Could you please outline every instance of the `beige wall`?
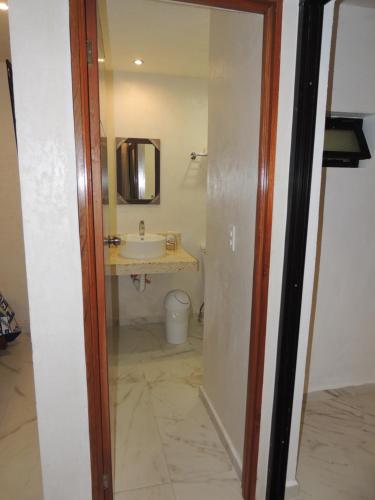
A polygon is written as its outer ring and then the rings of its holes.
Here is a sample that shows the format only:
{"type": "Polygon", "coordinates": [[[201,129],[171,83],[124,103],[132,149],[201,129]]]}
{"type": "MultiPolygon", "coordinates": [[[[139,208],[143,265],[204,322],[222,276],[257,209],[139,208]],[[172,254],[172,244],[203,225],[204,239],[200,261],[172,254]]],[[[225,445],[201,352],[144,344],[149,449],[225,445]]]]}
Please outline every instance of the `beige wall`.
{"type": "MultiPolygon", "coordinates": [[[[114,127],[116,137],[133,137],[161,139],[161,205],[118,205],[117,210],[117,233],[138,232],[139,221],[144,219],[147,232],[169,231],[180,231],[184,248],[198,258],[200,257],[200,243],[205,241],[206,223],[206,188],[207,160],[203,159],[196,162],[190,161],[190,152],[207,150],[207,80],[198,78],[178,77],[131,73],[115,72],[113,82],[114,127]]],[[[148,321],[160,321],[164,316],[163,301],[167,292],[175,288],[186,290],[192,298],[193,310],[197,312],[203,300],[203,282],[201,272],[188,272],[171,274],[151,275],[152,282],[142,294],[136,291],[129,276],[119,277],[120,303],[120,324],[142,318],[148,321]]]]}
{"type": "Polygon", "coordinates": [[[0,223],[1,233],[0,256],[0,290],[5,296],[16,313],[16,319],[23,329],[29,330],[29,318],[27,292],[24,248],[19,180],[18,161],[11,105],[6,66],[5,62],[0,62],[0,179],[0,223]]]}
{"type": "Polygon", "coordinates": [[[45,500],[87,500],[91,498],[91,479],[83,318],[82,282],[78,218],[76,164],[72,96],[69,17],[69,0],[35,0],[31,2],[11,0],[9,10],[18,138],[21,193],[30,315],[30,323],[33,346],[33,361],[44,496],[45,500]]]}
{"type": "Polygon", "coordinates": [[[337,34],[335,44],[334,60],[332,58],[333,81],[331,82],[332,94],[329,104],[329,111],[354,113],[375,114],[375,94],[374,90],[375,70],[374,56],[375,38],[375,4],[370,8],[344,4],[339,4],[337,24],[337,34]]]}
{"type": "Polygon", "coordinates": [[[262,39],[262,17],[258,15],[219,11],[211,11],[209,101],[209,138],[208,142],[209,158],[207,220],[207,250],[206,299],[204,345],[204,390],[229,437],[238,463],[242,464],[250,330],[250,313],[258,167],[262,39]],[[229,224],[236,224],[236,252],[232,252],[229,246],[229,224]]]}

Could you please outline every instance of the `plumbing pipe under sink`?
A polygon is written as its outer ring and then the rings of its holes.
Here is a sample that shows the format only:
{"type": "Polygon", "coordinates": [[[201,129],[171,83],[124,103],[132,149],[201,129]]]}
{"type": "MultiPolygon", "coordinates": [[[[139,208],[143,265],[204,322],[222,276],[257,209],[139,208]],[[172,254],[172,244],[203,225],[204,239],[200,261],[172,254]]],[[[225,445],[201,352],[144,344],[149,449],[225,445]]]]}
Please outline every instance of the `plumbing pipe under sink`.
{"type": "Polygon", "coordinates": [[[147,277],[147,275],[145,274],[134,274],[136,275],[131,275],[131,278],[134,286],[138,292],[142,293],[145,291],[146,285],[151,283],[151,278],[147,277]]]}

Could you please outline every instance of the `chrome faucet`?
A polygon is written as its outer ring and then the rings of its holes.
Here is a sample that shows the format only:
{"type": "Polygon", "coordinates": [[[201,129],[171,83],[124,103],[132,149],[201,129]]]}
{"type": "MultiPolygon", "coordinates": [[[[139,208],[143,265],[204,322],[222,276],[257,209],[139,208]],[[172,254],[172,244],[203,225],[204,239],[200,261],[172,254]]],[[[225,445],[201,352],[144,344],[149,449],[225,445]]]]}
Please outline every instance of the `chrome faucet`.
{"type": "Polygon", "coordinates": [[[139,224],[139,236],[143,239],[145,235],[145,224],[143,220],[141,220],[139,224]]]}

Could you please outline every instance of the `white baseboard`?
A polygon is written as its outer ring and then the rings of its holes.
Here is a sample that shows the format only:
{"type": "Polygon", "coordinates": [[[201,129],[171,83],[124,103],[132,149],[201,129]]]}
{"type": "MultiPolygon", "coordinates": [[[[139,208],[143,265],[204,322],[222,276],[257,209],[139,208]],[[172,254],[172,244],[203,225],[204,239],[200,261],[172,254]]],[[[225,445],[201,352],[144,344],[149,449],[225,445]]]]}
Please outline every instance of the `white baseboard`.
{"type": "MultiPolygon", "coordinates": [[[[138,326],[157,323],[165,323],[166,319],[164,314],[160,315],[154,315],[142,317],[126,318],[119,318],[118,322],[119,326],[138,326]]],[[[196,320],[198,319],[199,311],[197,312],[192,312],[190,318],[191,319],[196,320]]]]}
{"type": "Polygon", "coordinates": [[[285,496],[285,500],[298,500],[299,492],[299,483],[295,480],[291,480],[286,482],[285,496]]]}
{"type": "MultiPolygon", "coordinates": [[[[207,410],[211,420],[224,446],[227,451],[234,468],[239,478],[241,479],[243,466],[242,461],[229,436],[222,422],[213,405],[204,388],[200,385],[199,394],[201,399],[207,410]]],[[[297,480],[291,480],[286,482],[285,496],[285,500],[298,500],[299,492],[299,485],[297,480]]]]}
{"type": "Polygon", "coordinates": [[[201,399],[207,410],[211,420],[216,430],[223,445],[227,451],[233,466],[240,480],[242,476],[242,460],[239,455],[232,442],[221,420],[214,407],[207,394],[201,385],[199,389],[199,394],[201,399]]]}
{"type": "Polygon", "coordinates": [[[119,321],[119,325],[122,326],[139,326],[157,323],[164,323],[165,321],[165,316],[159,315],[155,315],[153,316],[142,317],[128,318],[120,318],[119,321]]]}
{"type": "Polygon", "coordinates": [[[338,382],[313,383],[310,384],[307,389],[307,393],[306,391],[304,395],[308,395],[323,391],[341,389],[351,387],[356,387],[364,385],[373,384],[375,383],[375,381],[373,378],[369,380],[368,379],[364,380],[354,380],[356,381],[351,380],[346,382],[342,380],[338,382]]]}

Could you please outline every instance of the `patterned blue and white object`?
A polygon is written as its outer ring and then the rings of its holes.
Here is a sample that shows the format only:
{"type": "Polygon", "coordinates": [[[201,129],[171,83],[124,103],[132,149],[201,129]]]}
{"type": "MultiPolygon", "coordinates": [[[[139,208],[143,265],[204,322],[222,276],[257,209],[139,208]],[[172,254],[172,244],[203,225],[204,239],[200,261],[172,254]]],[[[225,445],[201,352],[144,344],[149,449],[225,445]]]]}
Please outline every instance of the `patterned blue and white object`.
{"type": "Polygon", "coordinates": [[[7,341],[11,342],[15,340],[21,332],[21,330],[17,323],[14,312],[9,305],[9,304],[0,291],[0,336],[4,336],[7,341]]]}

